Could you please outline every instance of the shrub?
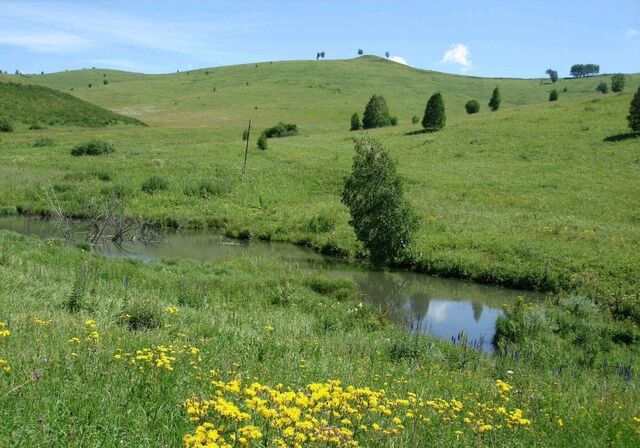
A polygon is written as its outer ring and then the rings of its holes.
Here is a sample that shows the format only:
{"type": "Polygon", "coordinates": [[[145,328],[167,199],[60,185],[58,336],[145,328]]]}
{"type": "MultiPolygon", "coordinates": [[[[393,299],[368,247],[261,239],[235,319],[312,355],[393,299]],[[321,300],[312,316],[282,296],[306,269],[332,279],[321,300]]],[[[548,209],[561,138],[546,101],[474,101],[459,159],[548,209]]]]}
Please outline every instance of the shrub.
{"type": "Polygon", "coordinates": [[[335,220],[333,216],[320,215],[316,215],[307,223],[307,230],[314,233],[325,233],[330,231],[334,229],[335,225],[335,220]]]}
{"type": "Polygon", "coordinates": [[[426,105],[425,112],[422,121],[422,125],[425,130],[429,132],[434,132],[442,129],[446,122],[446,117],[444,103],[442,96],[439,92],[435,92],[429,99],[426,105]]]}
{"type": "Polygon", "coordinates": [[[107,79],[103,79],[103,85],[108,85],[108,80],[107,79]]]}
{"type": "Polygon", "coordinates": [[[606,82],[600,82],[596,88],[596,92],[597,91],[601,93],[604,94],[608,93],[608,86],[606,82]]]}
{"type": "Polygon", "coordinates": [[[627,118],[629,126],[632,130],[636,132],[640,131],[640,86],[634,96],[631,102],[629,112],[630,112],[627,118]]]}
{"type": "Polygon", "coordinates": [[[499,109],[501,102],[501,97],[498,86],[493,91],[492,95],[488,104],[489,108],[493,111],[497,111],[499,109]]]}
{"type": "Polygon", "coordinates": [[[390,122],[391,126],[397,126],[398,122],[398,118],[394,116],[390,118],[390,122]]]}
{"type": "Polygon", "coordinates": [[[249,132],[246,128],[242,133],[242,141],[246,141],[249,137],[249,132]]]}
{"type": "Polygon", "coordinates": [[[267,139],[267,137],[265,133],[262,133],[259,137],[257,141],[257,147],[262,150],[266,150],[268,146],[267,139]]]}
{"type": "Polygon", "coordinates": [[[416,115],[415,114],[412,118],[412,124],[416,124],[419,123],[419,117],[416,115]]]}
{"type": "Polygon", "coordinates": [[[94,156],[108,154],[112,153],[116,150],[112,142],[101,140],[95,139],[85,143],[75,146],[71,151],[71,155],[76,156],[85,156],[83,155],[94,156]]]}
{"type": "Polygon", "coordinates": [[[155,303],[148,300],[136,300],[136,301],[124,307],[120,320],[129,330],[133,331],[148,330],[158,328],[163,325],[162,312],[159,306],[155,303]]]}
{"type": "Polygon", "coordinates": [[[362,126],[360,120],[359,114],[355,111],[351,117],[351,125],[350,130],[352,131],[361,129],[362,126]]]}
{"type": "Polygon", "coordinates": [[[90,82],[88,85],[88,88],[91,88],[92,86],[92,85],[90,82]]]}
{"type": "Polygon", "coordinates": [[[13,132],[14,129],[12,124],[8,119],[4,118],[0,118],[0,132],[13,132]]]}
{"type": "Polygon", "coordinates": [[[364,129],[382,127],[390,125],[391,117],[390,118],[388,107],[383,96],[379,95],[373,95],[366,106],[363,116],[362,123],[364,129]]]}
{"type": "Polygon", "coordinates": [[[612,76],[611,81],[611,90],[614,92],[622,92],[624,88],[625,84],[625,78],[623,74],[616,74],[612,76]]]}
{"type": "Polygon", "coordinates": [[[279,122],[277,125],[267,129],[263,132],[267,138],[293,136],[298,135],[299,132],[296,125],[294,124],[279,122]]]}
{"type": "Polygon", "coordinates": [[[568,90],[568,88],[569,87],[565,86],[562,91],[563,92],[567,92],[568,90]]]}
{"type": "Polygon", "coordinates": [[[557,82],[558,78],[558,74],[556,70],[551,69],[547,69],[545,73],[549,75],[550,79],[552,82],[553,83],[557,82]]]}
{"type": "Polygon", "coordinates": [[[404,197],[404,189],[402,181],[396,169],[396,165],[379,141],[364,137],[355,141],[355,153],[351,174],[346,178],[342,195],[342,201],[349,209],[351,217],[350,224],[354,229],[357,237],[369,252],[373,265],[380,266],[397,261],[405,261],[409,255],[412,236],[417,227],[417,218],[411,206],[404,197]]]}
{"type": "Polygon", "coordinates": [[[154,175],[143,182],[141,187],[142,191],[148,194],[155,194],[159,192],[167,190],[169,188],[169,184],[168,180],[160,176],[154,175]]]}
{"type": "Polygon", "coordinates": [[[559,96],[557,91],[558,90],[554,89],[550,92],[549,97],[549,101],[557,101],[559,96]]]}
{"type": "Polygon", "coordinates": [[[473,114],[478,113],[480,109],[480,105],[478,101],[472,99],[472,100],[467,101],[465,105],[466,112],[469,114],[473,114]]]}
{"type": "Polygon", "coordinates": [[[40,137],[35,140],[32,145],[34,147],[50,147],[55,145],[54,139],[45,137],[40,137]]]}

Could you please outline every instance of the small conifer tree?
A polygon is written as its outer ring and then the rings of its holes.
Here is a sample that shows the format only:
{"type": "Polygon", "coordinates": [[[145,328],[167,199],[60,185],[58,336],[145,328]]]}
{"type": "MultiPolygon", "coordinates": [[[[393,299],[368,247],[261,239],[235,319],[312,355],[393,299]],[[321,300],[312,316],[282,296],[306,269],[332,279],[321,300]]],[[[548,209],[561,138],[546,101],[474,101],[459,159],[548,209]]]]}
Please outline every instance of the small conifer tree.
{"type": "Polygon", "coordinates": [[[640,132],[640,86],[634,96],[631,102],[630,107],[629,114],[627,118],[629,123],[629,127],[635,132],[640,132]]]}
{"type": "Polygon", "coordinates": [[[435,92],[429,99],[426,105],[425,112],[422,121],[422,125],[425,130],[429,132],[434,132],[443,128],[446,122],[446,118],[444,102],[442,96],[439,92],[435,92]]]}
{"type": "Polygon", "coordinates": [[[501,97],[498,86],[493,91],[492,95],[488,104],[490,109],[493,111],[497,111],[499,109],[501,101],[501,97]]]}

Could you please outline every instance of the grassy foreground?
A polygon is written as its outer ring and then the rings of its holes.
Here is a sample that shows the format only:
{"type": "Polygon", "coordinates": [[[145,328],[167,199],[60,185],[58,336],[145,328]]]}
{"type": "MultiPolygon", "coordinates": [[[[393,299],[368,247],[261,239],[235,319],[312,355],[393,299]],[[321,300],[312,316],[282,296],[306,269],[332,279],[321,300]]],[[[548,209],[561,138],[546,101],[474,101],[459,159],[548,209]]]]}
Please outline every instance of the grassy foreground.
{"type": "Polygon", "coordinates": [[[494,358],[457,346],[404,335],[370,310],[359,306],[352,285],[251,257],[216,263],[170,260],[145,264],[135,261],[109,260],[51,241],[40,241],[0,230],[0,422],[0,446],[178,446],[200,446],[203,439],[224,446],[277,446],[295,446],[295,442],[325,447],[329,439],[336,446],[402,447],[425,446],[636,446],[640,441],[640,401],[636,380],[615,367],[614,360],[625,352],[611,351],[608,366],[589,369],[529,359],[522,351],[494,358]]]}

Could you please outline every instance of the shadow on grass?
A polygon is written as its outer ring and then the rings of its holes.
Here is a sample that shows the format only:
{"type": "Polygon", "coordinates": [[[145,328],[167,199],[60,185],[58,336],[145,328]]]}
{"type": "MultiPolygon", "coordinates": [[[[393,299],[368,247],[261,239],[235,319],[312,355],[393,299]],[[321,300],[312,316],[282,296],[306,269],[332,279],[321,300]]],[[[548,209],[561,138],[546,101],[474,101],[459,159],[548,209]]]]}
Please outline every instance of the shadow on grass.
{"type": "Polygon", "coordinates": [[[408,136],[414,135],[418,135],[431,133],[431,131],[428,131],[424,129],[418,129],[420,130],[411,131],[404,134],[408,136]]]}
{"type": "Polygon", "coordinates": [[[630,132],[632,133],[627,133],[614,135],[607,137],[602,140],[605,142],[616,142],[634,138],[640,138],[640,132],[630,132]]]}

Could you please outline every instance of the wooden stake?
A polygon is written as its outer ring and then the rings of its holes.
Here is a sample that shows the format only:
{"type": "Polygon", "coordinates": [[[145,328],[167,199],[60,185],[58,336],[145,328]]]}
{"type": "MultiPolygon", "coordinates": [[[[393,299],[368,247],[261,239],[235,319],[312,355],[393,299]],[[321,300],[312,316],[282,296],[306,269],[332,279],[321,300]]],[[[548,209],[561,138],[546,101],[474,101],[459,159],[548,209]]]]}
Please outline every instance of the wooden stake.
{"type": "Polygon", "coordinates": [[[243,167],[242,166],[241,180],[245,179],[244,178],[247,163],[248,149],[250,137],[251,125],[251,120],[249,120],[248,127],[246,143],[243,167]]]}

